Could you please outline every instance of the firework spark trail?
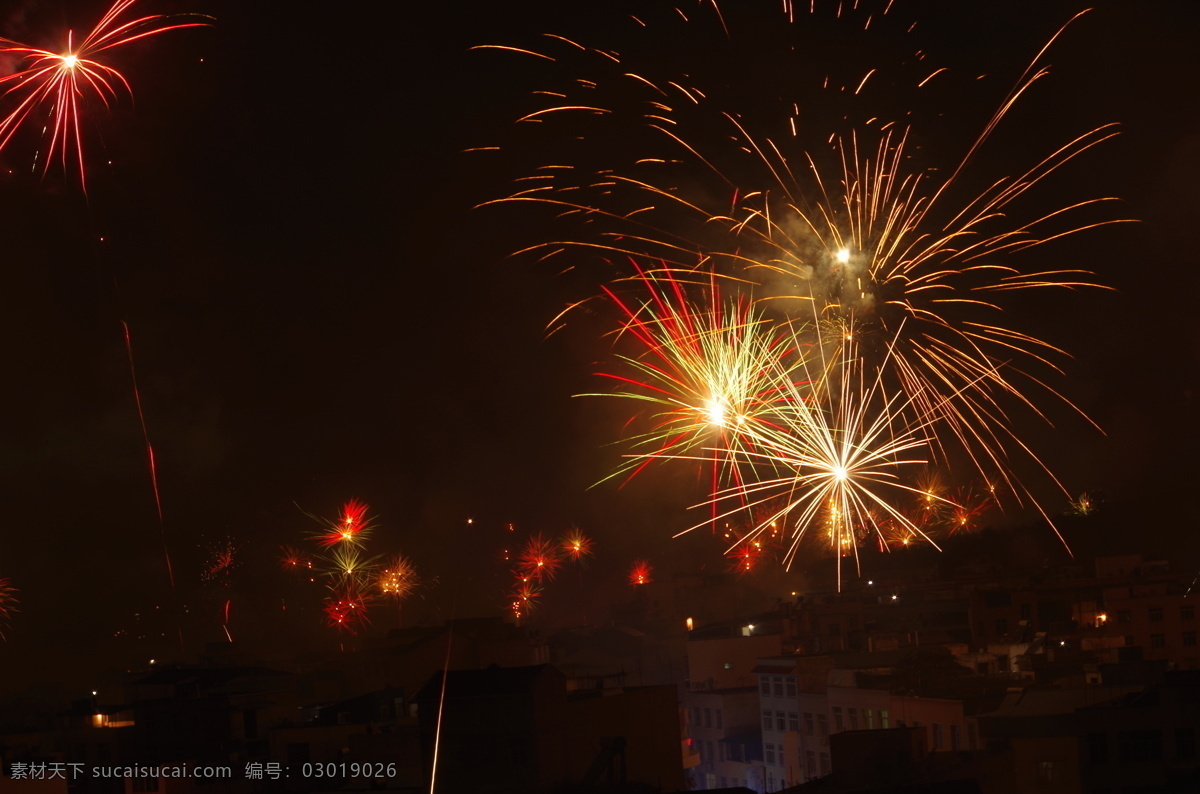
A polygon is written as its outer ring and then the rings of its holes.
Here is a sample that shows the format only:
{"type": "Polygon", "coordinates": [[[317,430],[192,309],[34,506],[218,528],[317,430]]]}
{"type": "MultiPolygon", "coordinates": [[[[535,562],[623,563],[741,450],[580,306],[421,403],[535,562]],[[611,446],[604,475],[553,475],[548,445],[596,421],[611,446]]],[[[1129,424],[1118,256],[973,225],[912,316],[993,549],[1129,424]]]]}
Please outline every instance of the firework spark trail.
{"type": "MultiPolygon", "coordinates": [[[[177,594],[176,585],[166,532],[154,452],[149,436],[138,385],[130,329],[127,322],[122,321],[126,351],[129,364],[133,394],[147,454],[148,469],[156,507],[163,553],[169,580],[173,602],[177,602],[177,594]]],[[[182,624],[177,622],[177,631],[181,649],[184,644],[182,624]]]]}
{"type": "Polygon", "coordinates": [[[85,186],[85,160],[82,133],[83,101],[90,97],[108,108],[120,89],[132,95],[130,83],[121,72],[95,58],[129,43],[173,30],[208,25],[207,21],[169,22],[167,16],[159,14],[123,19],[138,0],[118,0],[76,46],[73,31],[68,31],[60,51],[55,52],[26,45],[0,37],[0,53],[15,57],[25,65],[14,73],[0,78],[0,103],[16,104],[0,120],[0,149],[5,148],[19,129],[42,119],[44,134],[48,135],[46,170],[56,155],[65,169],[70,151],[74,153],[81,185],[85,186]]]}
{"type": "Polygon", "coordinates": [[[7,640],[4,629],[10,625],[12,613],[17,611],[17,589],[7,577],[0,577],[0,640],[7,640]]]}

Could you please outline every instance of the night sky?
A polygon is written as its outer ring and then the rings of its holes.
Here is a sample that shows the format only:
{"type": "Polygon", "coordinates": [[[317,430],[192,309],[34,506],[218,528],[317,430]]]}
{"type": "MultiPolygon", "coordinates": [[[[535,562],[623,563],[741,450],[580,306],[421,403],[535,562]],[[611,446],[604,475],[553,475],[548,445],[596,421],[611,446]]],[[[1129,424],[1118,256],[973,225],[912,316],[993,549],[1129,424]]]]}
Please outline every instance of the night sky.
{"type": "MultiPolygon", "coordinates": [[[[424,620],[499,613],[507,580],[494,555],[511,521],[519,536],[580,526],[597,540],[594,590],[624,590],[620,576],[634,557],[648,557],[665,572],[724,566],[711,543],[669,536],[694,522],[692,474],[666,471],[628,485],[592,487],[616,465],[623,406],[571,396],[599,388],[593,375],[610,350],[587,315],[547,339],[545,327],[564,305],[598,292],[604,269],[586,261],[575,274],[508,253],[546,239],[541,214],[474,206],[499,196],[546,153],[524,149],[511,126],[554,67],[471,47],[483,43],[535,46],[539,32],[562,32],[620,50],[623,14],[645,3],[460,2],[451,4],[345,3],[323,14],[303,15],[295,4],[144,0],[144,11],[196,11],[216,17],[212,27],[172,32],[127,48],[114,57],[137,94],[89,117],[87,197],[57,169],[29,173],[37,136],[18,136],[0,154],[4,254],[1,473],[4,523],[0,570],[20,591],[20,605],[0,649],[5,691],[66,676],[68,664],[127,666],[156,646],[131,638],[173,624],[144,617],[188,606],[190,644],[221,640],[217,605],[232,600],[232,632],[288,643],[330,637],[316,613],[279,615],[294,586],[277,570],[280,544],[302,545],[315,524],[301,511],[330,516],[351,496],[368,501],[381,526],[373,551],[406,553],[436,582],[412,610],[424,620]],[[176,596],[171,596],[121,323],[129,325],[145,420],[158,462],[165,536],[175,566],[176,596]],[[229,535],[239,546],[239,564],[224,591],[200,581],[206,547],[229,535]],[[461,151],[515,140],[498,155],[461,151]]],[[[1200,109],[1192,97],[1200,78],[1200,8],[1177,2],[1101,2],[1050,51],[1052,70],[991,142],[980,167],[1012,171],[1079,132],[1115,120],[1123,133],[1052,177],[1032,201],[1048,206],[1104,194],[1124,199],[1111,214],[1142,221],[1099,229],[1053,249],[1054,266],[1087,268],[1116,292],[1053,293],[1020,302],[1019,324],[1074,354],[1059,385],[1107,431],[1106,437],[1052,408],[1058,429],[1030,425],[1038,447],[1071,492],[1104,492],[1108,503],[1092,527],[1073,524],[1067,530],[1128,538],[1123,549],[1168,555],[1181,567],[1195,563],[1197,407],[1200,109]]],[[[987,71],[996,80],[954,82],[921,115],[937,120],[924,143],[961,149],[1042,43],[1080,7],[1068,2],[970,2],[971,12],[897,1],[893,15],[916,19],[930,55],[965,76],[987,71]]],[[[90,25],[102,3],[25,0],[0,19],[0,35],[47,45],[66,27],[90,25]]],[[[756,28],[733,26],[735,46],[713,46],[709,75],[761,75],[772,63],[747,63],[756,28]]],[[[888,49],[813,47],[835,69],[887,64],[888,49]]],[[[701,40],[663,46],[657,77],[693,67],[701,40]]],[[[789,92],[786,72],[775,85],[757,83],[744,100],[789,92]]]]}

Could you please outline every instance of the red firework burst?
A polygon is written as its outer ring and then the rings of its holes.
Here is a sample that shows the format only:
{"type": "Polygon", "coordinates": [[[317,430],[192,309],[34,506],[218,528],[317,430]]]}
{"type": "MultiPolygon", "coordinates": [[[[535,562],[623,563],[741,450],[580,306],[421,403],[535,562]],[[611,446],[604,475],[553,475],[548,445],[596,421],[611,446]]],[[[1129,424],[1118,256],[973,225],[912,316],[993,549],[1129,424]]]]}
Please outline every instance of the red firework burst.
{"type": "Polygon", "coordinates": [[[370,623],[368,612],[372,599],[368,593],[352,587],[336,590],[326,600],[323,608],[327,625],[341,631],[346,631],[353,634],[370,623]]]}
{"type": "Polygon", "coordinates": [[[363,543],[374,528],[371,518],[367,516],[368,505],[356,499],[351,499],[343,505],[341,513],[337,519],[327,522],[326,529],[317,534],[315,538],[318,544],[324,547],[332,547],[343,543],[353,546],[358,546],[363,543]]]}
{"type": "Polygon", "coordinates": [[[525,577],[539,581],[552,581],[561,565],[561,559],[554,543],[546,539],[539,533],[528,539],[519,559],[521,574],[525,577]]]}
{"type": "Polygon", "coordinates": [[[634,561],[628,575],[628,580],[630,584],[636,587],[652,582],[652,574],[653,568],[647,560],[640,559],[634,561]]]}
{"type": "Polygon", "coordinates": [[[764,557],[764,552],[762,541],[748,538],[738,543],[734,548],[727,552],[726,556],[729,561],[729,569],[741,575],[747,574],[755,569],[764,557]]]}
{"type": "Polygon", "coordinates": [[[227,535],[220,541],[205,547],[209,554],[202,577],[205,581],[227,581],[229,576],[233,569],[237,565],[236,554],[242,546],[236,543],[231,536],[227,535]]]}
{"type": "Polygon", "coordinates": [[[312,559],[295,547],[285,545],[281,546],[282,554],[280,562],[284,570],[297,571],[307,571],[312,570],[313,566],[312,559]]]}
{"type": "Polygon", "coordinates": [[[510,607],[516,619],[529,616],[534,610],[542,593],[542,587],[527,577],[523,577],[518,573],[518,578],[513,591],[510,595],[510,607]]]}
{"type": "Polygon", "coordinates": [[[165,15],[151,15],[131,18],[127,13],[138,0],[118,0],[87,35],[76,44],[73,31],[68,31],[58,51],[43,50],[6,39],[0,39],[0,54],[14,56],[20,63],[18,70],[0,79],[6,111],[0,121],[0,149],[6,147],[18,129],[30,125],[42,128],[48,140],[45,169],[56,156],[65,168],[69,152],[77,162],[80,184],[85,182],[82,124],[86,102],[107,107],[121,89],[131,94],[129,81],[116,69],[96,59],[125,44],[172,30],[209,24],[192,15],[184,18],[191,21],[172,22],[165,15]]]}
{"type": "Polygon", "coordinates": [[[970,532],[978,528],[980,518],[991,508],[992,500],[990,495],[981,495],[968,489],[960,489],[953,501],[953,508],[950,515],[947,519],[950,534],[970,532]]]}

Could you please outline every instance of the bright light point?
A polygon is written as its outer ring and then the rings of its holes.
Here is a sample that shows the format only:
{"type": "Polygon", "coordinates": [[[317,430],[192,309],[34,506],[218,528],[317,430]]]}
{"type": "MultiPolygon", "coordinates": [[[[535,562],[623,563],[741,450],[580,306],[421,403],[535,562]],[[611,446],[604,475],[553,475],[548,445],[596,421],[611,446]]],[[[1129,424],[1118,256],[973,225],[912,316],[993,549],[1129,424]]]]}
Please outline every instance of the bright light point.
{"type": "Polygon", "coordinates": [[[705,404],[705,413],[708,423],[719,426],[725,426],[726,420],[726,408],[722,401],[715,399],[709,399],[705,404]]]}
{"type": "Polygon", "coordinates": [[[893,594],[890,599],[894,601],[898,599],[898,596],[893,594]]]}
{"type": "Polygon", "coordinates": [[[68,69],[73,69],[77,65],[78,57],[71,53],[70,55],[62,56],[62,67],[68,69]]]}
{"type": "Polygon", "coordinates": [[[833,467],[832,473],[835,479],[839,481],[845,481],[848,475],[845,467],[833,467]]]}
{"type": "Polygon", "coordinates": [[[850,256],[850,252],[848,248],[843,248],[838,250],[835,256],[837,262],[841,264],[845,264],[849,262],[850,256]]]}

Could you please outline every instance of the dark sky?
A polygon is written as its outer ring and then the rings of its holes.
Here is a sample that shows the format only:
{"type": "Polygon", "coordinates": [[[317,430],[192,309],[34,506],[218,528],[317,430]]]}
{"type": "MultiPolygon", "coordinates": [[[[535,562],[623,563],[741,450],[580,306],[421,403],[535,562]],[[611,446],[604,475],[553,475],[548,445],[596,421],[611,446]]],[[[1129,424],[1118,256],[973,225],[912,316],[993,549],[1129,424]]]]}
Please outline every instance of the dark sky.
{"type": "MultiPolygon", "coordinates": [[[[6,286],[1,295],[5,370],[0,448],[5,522],[0,569],[21,591],[21,606],[0,652],[29,676],[78,647],[107,647],[113,633],[142,631],[132,615],[173,609],[121,326],[129,323],[147,428],[157,454],[166,540],[176,567],[176,601],[208,616],[231,593],[241,631],[286,633],[267,606],[288,597],[275,560],[280,543],[302,545],[313,524],[299,509],[328,516],[349,496],[366,500],[381,519],[380,552],[404,551],[439,582],[423,602],[429,617],[493,611],[500,597],[492,554],[510,521],[523,533],[583,526],[600,544],[594,575],[614,582],[635,555],[685,570],[704,563],[707,546],[667,538],[691,522],[689,476],[665,473],[626,488],[589,488],[618,459],[602,445],[619,431],[620,407],[570,396],[597,388],[591,374],[607,349],[586,318],[547,340],[543,328],[564,304],[597,292],[600,270],[590,265],[572,277],[509,252],[544,239],[540,214],[471,208],[508,192],[508,181],[544,154],[522,148],[510,125],[555,67],[468,49],[479,43],[534,45],[538,33],[562,31],[618,49],[624,42],[619,7],[640,11],[642,4],[432,3],[418,12],[401,3],[349,2],[322,14],[303,15],[295,4],[145,0],[145,10],[195,10],[217,18],[211,28],[171,32],[115,56],[137,93],[88,118],[88,198],[57,172],[28,174],[35,142],[18,136],[0,156],[12,174],[0,181],[6,286]],[[229,534],[241,545],[238,580],[225,592],[199,582],[204,548],[229,534]],[[460,152],[501,139],[519,143],[490,158],[460,152]]],[[[980,166],[1008,172],[1096,124],[1119,121],[1123,133],[1049,180],[1033,204],[1115,194],[1125,201],[1114,213],[1143,221],[1084,235],[1054,251],[1118,290],[1033,300],[1020,308],[1021,323],[1074,353],[1063,388],[1109,432],[1106,438],[1069,419],[1058,430],[1036,427],[1037,444],[1071,491],[1104,490],[1121,532],[1161,553],[1193,554],[1199,287],[1196,184],[1200,181],[1200,113],[1194,100],[1200,10],[1177,2],[1101,2],[1051,50],[1052,71],[991,142],[980,166]]],[[[920,44],[957,75],[990,74],[976,86],[962,79],[920,108],[928,147],[961,147],[1041,44],[1079,8],[1068,2],[971,2],[969,11],[897,1],[893,16],[917,19],[920,44]]],[[[645,68],[726,79],[733,97],[746,77],[771,71],[770,51],[789,31],[733,27],[734,47],[674,39],[645,68]]],[[[26,0],[0,33],[28,40],[53,40],[65,26],[85,27],[100,8],[94,3],[26,0]]],[[[893,57],[885,37],[863,44],[813,46],[810,57],[849,74],[893,57]]],[[[765,94],[788,95],[788,72],[745,92],[747,106],[765,94]]],[[[219,638],[218,622],[194,617],[196,640],[219,638]]],[[[133,658],[144,646],[118,642],[108,659],[133,658]]]]}

